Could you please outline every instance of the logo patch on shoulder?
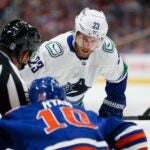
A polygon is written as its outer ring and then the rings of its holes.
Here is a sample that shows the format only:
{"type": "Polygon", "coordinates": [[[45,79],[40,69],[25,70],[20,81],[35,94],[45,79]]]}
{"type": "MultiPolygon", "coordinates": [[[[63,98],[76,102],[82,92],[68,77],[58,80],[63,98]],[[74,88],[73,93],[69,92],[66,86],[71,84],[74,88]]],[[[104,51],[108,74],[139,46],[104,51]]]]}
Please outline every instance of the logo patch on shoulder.
{"type": "Polygon", "coordinates": [[[59,56],[63,54],[64,52],[64,51],[60,43],[56,42],[48,42],[45,47],[46,47],[46,48],[51,56],[54,57],[54,58],[59,56]]]}
{"type": "Polygon", "coordinates": [[[102,47],[105,52],[112,53],[114,52],[114,47],[113,42],[109,39],[105,39],[105,40],[102,47]]]}

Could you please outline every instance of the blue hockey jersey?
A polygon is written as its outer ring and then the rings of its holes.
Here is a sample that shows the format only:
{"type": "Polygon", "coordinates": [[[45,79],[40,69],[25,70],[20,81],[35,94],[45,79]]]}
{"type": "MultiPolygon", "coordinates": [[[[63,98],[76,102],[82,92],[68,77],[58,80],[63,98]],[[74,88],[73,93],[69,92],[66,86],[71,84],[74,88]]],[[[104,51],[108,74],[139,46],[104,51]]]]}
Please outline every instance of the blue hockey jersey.
{"type": "Polygon", "coordinates": [[[78,106],[73,106],[69,103],[65,101],[55,100],[49,100],[29,105],[20,107],[6,114],[0,121],[0,150],[6,149],[7,147],[12,148],[16,150],[59,150],[108,150],[109,148],[122,149],[128,148],[133,150],[138,149],[147,150],[147,144],[145,135],[142,129],[141,129],[133,123],[120,120],[114,117],[100,118],[98,115],[91,111],[86,111],[85,109],[78,106]]]}

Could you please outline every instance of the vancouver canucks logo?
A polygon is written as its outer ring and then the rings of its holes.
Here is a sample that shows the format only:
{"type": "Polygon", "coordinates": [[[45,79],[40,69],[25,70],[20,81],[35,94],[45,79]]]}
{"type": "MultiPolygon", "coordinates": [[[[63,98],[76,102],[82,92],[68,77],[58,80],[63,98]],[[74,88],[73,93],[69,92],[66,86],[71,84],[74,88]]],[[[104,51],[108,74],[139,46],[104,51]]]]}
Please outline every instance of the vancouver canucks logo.
{"type": "Polygon", "coordinates": [[[114,45],[112,41],[110,39],[106,37],[105,39],[102,47],[105,52],[112,53],[114,52],[114,45]]]}
{"type": "Polygon", "coordinates": [[[64,51],[60,43],[58,42],[48,42],[45,47],[46,47],[46,48],[51,56],[53,57],[57,57],[63,54],[64,52],[64,51]]]}

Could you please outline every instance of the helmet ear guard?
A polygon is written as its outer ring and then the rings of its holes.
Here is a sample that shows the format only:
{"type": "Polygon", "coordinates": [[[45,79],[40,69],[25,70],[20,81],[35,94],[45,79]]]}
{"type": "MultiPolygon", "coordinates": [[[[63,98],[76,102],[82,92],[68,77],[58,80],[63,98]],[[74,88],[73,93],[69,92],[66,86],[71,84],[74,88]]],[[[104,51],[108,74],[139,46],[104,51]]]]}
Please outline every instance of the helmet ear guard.
{"type": "Polygon", "coordinates": [[[93,9],[86,8],[82,10],[78,16],[76,16],[75,21],[75,35],[78,32],[80,32],[88,36],[100,38],[104,38],[106,35],[108,30],[108,26],[105,15],[104,14],[102,11],[93,10],[93,9]]]}
{"type": "Polygon", "coordinates": [[[13,51],[16,47],[16,44],[13,42],[11,42],[9,46],[9,49],[13,51]]]}

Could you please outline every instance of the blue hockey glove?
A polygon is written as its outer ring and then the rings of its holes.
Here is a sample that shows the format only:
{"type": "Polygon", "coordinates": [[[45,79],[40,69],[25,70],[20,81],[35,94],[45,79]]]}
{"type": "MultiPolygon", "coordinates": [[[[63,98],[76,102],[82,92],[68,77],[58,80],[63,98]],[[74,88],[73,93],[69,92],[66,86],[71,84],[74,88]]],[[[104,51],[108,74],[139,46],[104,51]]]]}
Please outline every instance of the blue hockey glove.
{"type": "Polygon", "coordinates": [[[100,109],[99,110],[99,115],[103,117],[111,116],[115,116],[119,118],[123,118],[123,111],[126,105],[126,98],[125,93],[127,81],[127,74],[124,79],[121,82],[117,83],[112,83],[108,81],[106,83],[105,92],[106,90],[107,97],[104,99],[103,104],[102,104],[100,109]]]}
{"type": "Polygon", "coordinates": [[[113,100],[113,101],[106,98],[105,98],[102,105],[101,104],[101,108],[99,110],[99,115],[102,117],[115,116],[119,118],[123,118],[123,111],[125,107],[125,103],[118,103],[118,102],[113,100]]]}

